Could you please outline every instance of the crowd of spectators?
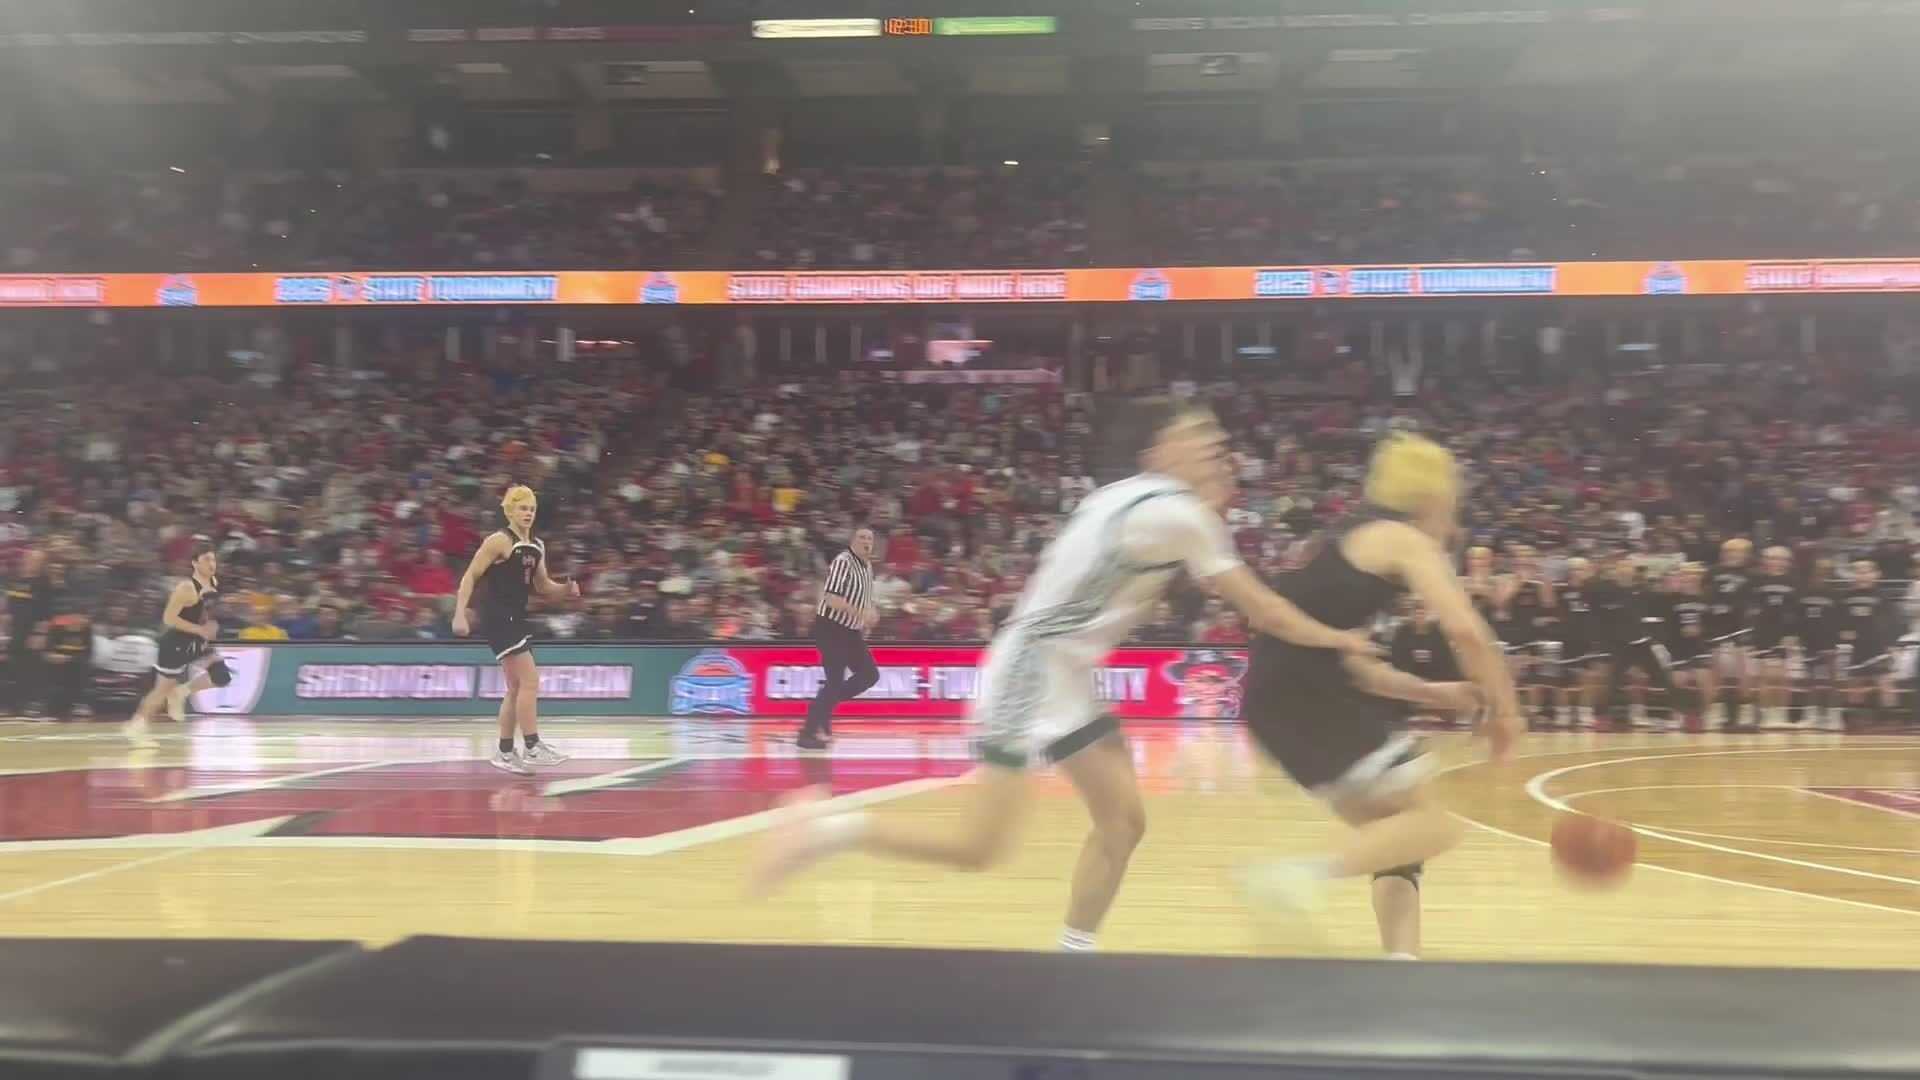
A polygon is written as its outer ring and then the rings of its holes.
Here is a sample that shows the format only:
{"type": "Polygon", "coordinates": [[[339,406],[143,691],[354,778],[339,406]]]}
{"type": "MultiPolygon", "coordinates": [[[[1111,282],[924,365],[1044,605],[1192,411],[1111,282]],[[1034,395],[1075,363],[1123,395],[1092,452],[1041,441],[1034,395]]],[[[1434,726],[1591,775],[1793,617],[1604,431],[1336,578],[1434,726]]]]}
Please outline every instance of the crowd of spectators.
{"type": "Polygon", "coordinates": [[[983,168],[795,168],[738,188],[740,229],[720,231],[727,196],[705,170],[634,173],[561,186],[537,173],[400,174],[357,179],[336,175],[241,179],[189,173],[12,182],[0,200],[6,268],[39,271],[407,268],[685,268],[714,265],[849,269],[1081,266],[1090,260],[1090,210],[1098,182],[1134,195],[1103,217],[1102,248],[1144,265],[1565,259],[1907,255],[1920,243],[1920,174],[1897,163],[1783,163],[1610,155],[1603,158],[1479,158],[1181,170],[1141,166],[1130,183],[1080,167],[1034,163],[983,168]]]}
{"type": "MultiPolygon", "coordinates": [[[[1008,611],[1060,520],[1094,485],[1095,402],[1053,387],[876,386],[854,396],[804,382],[701,395],[669,387],[643,366],[588,360],[540,375],[453,361],[429,351],[384,356],[353,371],[300,363],[275,380],[133,374],[103,366],[65,370],[51,386],[12,377],[0,405],[0,559],[17,591],[116,632],[151,627],[196,535],[210,536],[222,554],[222,631],[241,640],[416,640],[448,638],[451,598],[472,551],[499,520],[495,501],[510,481],[536,487],[555,572],[580,578],[585,600],[543,609],[544,632],[558,639],[769,640],[807,637],[821,569],[857,521],[878,530],[879,640],[982,641],[1008,611]]],[[[1303,397],[1300,381],[1186,387],[1211,401],[1235,435],[1242,495],[1228,516],[1244,558],[1269,576],[1294,566],[1308,532],[1354,505],[1369,445],[1396,423],[1436,432],[1460,453],[1473,481],[1466,519],[1474,544],[1539,547],[1552,574],[1571,556],[1634,550],[1653,563],[1703,557],[1732,535],[1797,546],[1804,561],[1869,550],[1899,567],[1918,538],[1920,435],[1903,400],[1848,364],[1752,364],[1715,374],[1518,383],[1460,374],[1401,399],[1346,377],[1303,397]]],[[[1245,639],[1242,621],[1188,589],[1165,603],[1138,636],[1225,644],[1245,639]]]]}
{"type": "Polygon", "coordinates": [[[770,178],[745,253],[751,265],[805,268],[858,269],[1016,267],[1069,267],[1087,264],[1087,177],[1084,170],[1031,165],[985,170],[808,169],[770,178]]]}
{"type": "Polygon", "coordinates": [[[1831,173],[1769,163],[1676,160],[1657,162],[1611,157],[1596,161],[1522,159],[1314,170],[1281,167],[1223,178],[1199,171],[1143,176],[1136,197],[1138,261],[1150,264],[1340,263],[1562,259],[1749,258],[1904,255],[1920,242],[1920,173],[1886,164],[1831,173]]]}
{"type": "Polygon", "coordinates": [[[617,268],[699,265],[723,196],[698,174],[637,175],[611,189],[563,190],[536,187],[517,174],[427,178],[403,174],[359,180],[321,175],[263,181],[170,173],[153,176],[14,183],[0,197],[6,269],[16,271],[206,271],[264,269],[617,268]]]}

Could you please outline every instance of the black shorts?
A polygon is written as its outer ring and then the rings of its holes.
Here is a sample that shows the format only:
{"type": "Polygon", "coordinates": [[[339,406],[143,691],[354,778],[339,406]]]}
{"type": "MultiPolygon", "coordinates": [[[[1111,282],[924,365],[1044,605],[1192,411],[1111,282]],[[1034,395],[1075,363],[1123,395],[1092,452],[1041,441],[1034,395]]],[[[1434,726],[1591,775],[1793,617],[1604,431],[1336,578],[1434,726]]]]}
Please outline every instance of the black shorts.
{"type": "Polygon", "coordinates": [[[1385,781],[1407,782],[1425,773],[1416,763],[1423,753],[1417,740],[1403,729],[1412,708],[1406,703],[1362,692],[1344,679],[1326,671],[1291,673],[1282,668],[1268,671],[1250,670],[1241,715],[1257,744],[1300,786],[1325,799],[1363,793],[1385,781]]]}
{"type": "Polygon", "coordinates": [[[487,644],[497,660],[504,661],[507,657],[520,653],[530,653],[532,632],[528,620],[523,616],[487,617],[483,622],[482,631],[487,644]]]}
{"type": "Polygon", "coordinates": [[[1680,639],[1666,644],[1668,655],[1668,667],[1673,671],[1690,670],[1707,666],[1713,655],[1703,639],[1680,639]]]}
{"type": "Polygon", "coordinates": [[[162,635],[158,643],[158,656],[153,670],[157,675],[177,681],[186,681],[192,665],[210,654],[209,644],[204,638],[175,631],[168,631],[162,635]]]}

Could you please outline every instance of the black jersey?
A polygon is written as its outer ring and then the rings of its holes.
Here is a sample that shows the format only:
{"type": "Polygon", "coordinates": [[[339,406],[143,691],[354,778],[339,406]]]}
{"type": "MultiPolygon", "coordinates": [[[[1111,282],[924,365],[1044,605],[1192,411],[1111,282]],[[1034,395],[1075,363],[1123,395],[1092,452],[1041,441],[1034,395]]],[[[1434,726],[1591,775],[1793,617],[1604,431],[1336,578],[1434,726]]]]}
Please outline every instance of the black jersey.
{"type": "Polygon", "coordinates": [[[1762,575],[1752,582],[1751,597],[1753,607],[1754,645],[1759,648],[1772,649],[1778,647],[1782,640],[1794,634],[1799,612],[1798,591],[1789,577],[1782,575],[1762,575]]]}
{"type": "Polygon", "coordinates": [[[1592,603],[1592,590],[1595,583],[1590,580],[1583,583],[1568,582],[1557,591],[1556,598],[1559,608],[1558,631],[1561,639],[1570,646],[1584,647],[1596,640],[1592,603]]]}
{"type": "MultiPolygon", "coordinates": [[[[1275,591],[1299,607],[1304,613],[1335,629],[1349,630],[1363,628],[1397,605],[1405,587],[1354,567],[1341,550],[1341,541],[1356,528],[1380,520],[1404,520],[1403,516],[1378,508],[1366,507],[1328,530],[1303,568],[1280,577],[1274,584],[1275,591]]],[[[1264,634],[1256,634],[1249,648],[1251,665],[1263,673],[1285,672],[1312,682],[1345,684],[1350,681],[1338,653],[1295,645],[1264,634]]]]}
{"type": "Polygon", "coordinates": [[[1878,587],[1864,588],[1855,587],[1848,590],[1842,598],[1838,641],[1852,647],[1854,664],[1884,654],[1899,637],[1897,625],[1897,606],[1878,587]]]}
{"type": "Polygon", "coordinates": [[[1512,643],[1525,643],[1540,640],[1555,640],[1558,636],[1552,631],[1559,615],[1548,601],[1550,587],[1542,580],[1524,579],[1518,582],[1510,599],[1510,620],[1515,637],[1507,639],[1512,643]]]}
{"type": "Polygon", "coordinates": [[[1610,648],[1617,648],[1650,637],[1656,628],[1647,622],[1653,615],[1645,589],[1624,587],[1615,582],[1608,581],[1596,584],[1591,591],[1594,626],[1597,644],[1610,648]]]}
{"type": "Polygon", "coordinates": [[[1707,597],[1692,593],[1669,592],[1662,595],[1664,613],[1663,640],[1677,659],[1691,659],[1705,652],[1709,635],[1707,631],[1712,606],[1707,597]]]}
{"type": "Polygon", "coordinates": [[[1829,587],[1821,584],[1797,592],[1795,607],[1794,631],[1803,649],[1811,654],[1829,651],[1837,644],[1840,624],[1839,600],[1829,587]]]}
{"type": "Polygon", "coordinates": [[[1751,627],[1751,575],[1743,569],[1720,567],[1714,571],[1708,582],[1709,616],[1707,624],[1708,636],[1717,638],[1751,627]]]}
{"type": "Polygon", "coordinates": [[[521,541],[508,532],[508,538],[514,541],[508,555],[485,570],[479,583],[480,606],[486,618],[493,620],[518,620],[525,616],[528,602],[545,556],[544,542],[535,536],[521,541]]]}
{"type": "Polygon", "coordinates": [[[1436,623],[1430,622],[1423,628],[1410,619],[1399,624],[1391,644],[1391,661],[1394,667],[1429,681],[1459,681],[1462,677],[1450,645],[1436,623]]]}
{"type": "Polygon", "coordinates": [[[51,616],[52,589],[49,577],[44,572],[35,577],[19,579],[7,587],[7,598],[11,627],[11,647],[16,652],[25,652],[28,641],[37,627],[51,616]]]}

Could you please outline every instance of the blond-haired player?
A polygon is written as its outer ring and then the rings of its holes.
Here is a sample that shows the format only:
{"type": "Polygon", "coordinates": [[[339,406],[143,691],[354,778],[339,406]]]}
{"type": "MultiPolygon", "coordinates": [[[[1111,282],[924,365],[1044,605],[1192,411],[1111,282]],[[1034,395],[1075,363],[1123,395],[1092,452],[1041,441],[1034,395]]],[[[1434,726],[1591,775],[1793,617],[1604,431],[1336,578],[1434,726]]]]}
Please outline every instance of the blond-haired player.
{"type": "Polygon", "coordinates": [[[503,669],[506,686],[498,717],[498,749],[488,762],[497,768],[523,776],[532,773],[531,765],[554,765],[568,758],[540,740],[537,724],[538,669],[531,651],[532,631],[525,612],[530,594],[536,590],[545,597],[580,596],[577,582],[556,583],[548,574],[544,544],[533,532],[538,506],[536,495],[530,487],[518,484],[506,491],[501,503],[508,527],[486,537],[460,581],[451,628],[459,636],[471,634],[474,622],[470,606],[479,590],[481,633],[503,669]],[[524,754],[515,748],[516,729],[525,743],[524,754]]]}
{"type": "Polygon", "coordinates": [[[1523,724],[1511,671],[1497,639],[1452,568],[1449,546],[1457,528],[1459,481],[1452,454],[1429,439],[1399,434],[1384,441],[1373,454],[1359,510],[1324,533],[1306,566],[1278,582],[1278,591],[1307,614],[1333,627],[1365,627],[1409,590],[1432,612],[1470,683],[1427,683],[1368,659],[1354,659],[1264,636],[1253,641],[1242,714],[1255,740],[1298,783],[1354,829],[1322,857],[1280,859],[1255,867],[1248,880],[1255,901],[1310,907],[1325,879],[1372,875],[1372,897],[1384,951],[1393,958],[1413,958],[1420,949],[1420,882],[1424,863],[1457,845],[1464,826],[1432,797],[1427,782],[1430,766],[1416,740],[1402,728],[1412,702],[1455,708],[1485,702],[1483,729],[1497,759],[1505,756],[1523,724]]]}
{"type": "Polygon", "coordinates": [[[1182,570],[1246,615],[1253,627],[1315,649],[1371,656],[1374,649],[1364,633],[1326,627],[1266,587],[1239,559],[1220,515],[1235,491],[1225,432],[1212,413],[1159,397],[1133,401],[1114,432],[1136,456],[1141,473],[1101,488],[1081,501],[1043,554],[1017,605],[988,650],[971,716],[978,729],[979,770],[961,808],[938,823],[827,811],[820,789],[809,789],[789,802],[795,818],[771,833],[751,881],[762,892],[819,859],[848,850],[969,870],[985,869],[1004,859],[1031,799],[1031,769],[1054,764],[1064,773],[1089,811],[1093,826],[1077,859],[1060,947],[1074,951],[1090,950],[1145,828],[1145,813],[1132,759],[1118,725],[1094,695],[1093,672],[1147,615],[1182,570]]]}

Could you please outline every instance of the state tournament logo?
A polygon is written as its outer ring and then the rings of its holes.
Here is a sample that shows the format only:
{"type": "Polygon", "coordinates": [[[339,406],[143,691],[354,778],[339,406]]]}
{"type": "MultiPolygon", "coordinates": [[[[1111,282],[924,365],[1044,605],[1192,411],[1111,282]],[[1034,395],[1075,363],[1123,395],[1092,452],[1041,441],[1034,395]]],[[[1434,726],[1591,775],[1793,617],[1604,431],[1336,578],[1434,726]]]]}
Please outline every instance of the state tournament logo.
{"type": "Polygon", "coordinates": [[[644,304],[677,304],[680,300],[680,289],[672,275],[665,272],[656,272],[647,278],[640,289],[640,302],[644,304]]]}
{"type": "Polygon", "coordinates": [[[702,715],[752,715],[752,676],[743,664],[724,650],[710,649],[701,652],[686,663],[670,681],[669,713],[675,716],[702,715]]]}
{"type": "Polygon", "coordinates": [[[1686,275],[1674,262],[1663,262],[1657,264],[1645,279],[1643,286],[1646,295],[1672,295],[1683,294],[1688,291],[1688,283],[1686,275]]]}
{"type": "Polygon", "coordinates": [[[332,297],[334,302],[343,303],[355,302],[360,299],[361,292],[358,278],[351,275],[339,275],[334,278],[332,285],[332,297]]]}
{"type": "Polygon", "coordinates": [[[1164,301],[1172,298],[1173,289],[1171,280],[1163,270],[1154,269],[1142,271],[1135,276],[1129,287],[1129,299],[1133,301],[1164,301]]]}
{"type": "Polygon", "coordinates": [[[1176,703],[1182,710],[1182,715],[1189,718],[1230,719],[1239,717],[1242,695],[1242,681],[1249,666],[1244,657],[1220,650],[1188,650],[1179,660],[1162,667],[1162,674],[1176,688],[1176,703]]]}
{"type": "Polygon", "coordinates": [[[199,302],[197,286],[189,275],[169,275],[163,279],[156,295],[157,303],[162,306],[181,306],[186,307],[197,306],[199,302]]]}
{"type": "Polygon", "coordinates": [[[1346,286],[1344,273],[1340,270],[1328,268],[1320,268],[1315,271],[1316,277],[1316,291],[1318,295],[1327,296],[1339,296],[1344,294],[1346,286]]]}

